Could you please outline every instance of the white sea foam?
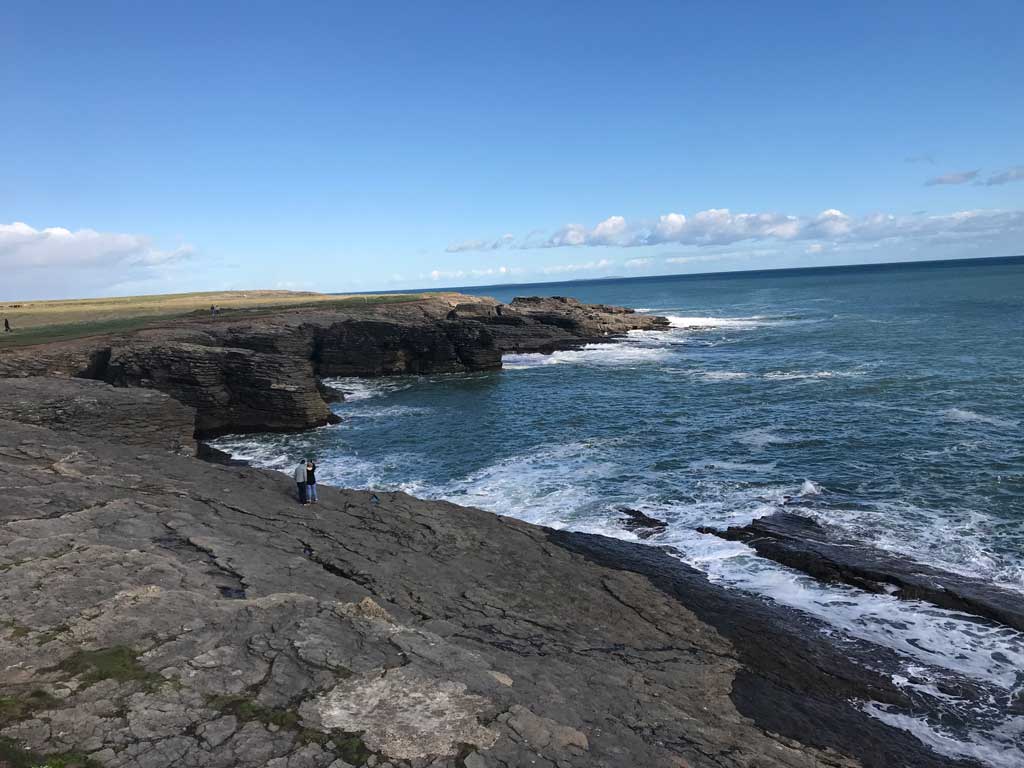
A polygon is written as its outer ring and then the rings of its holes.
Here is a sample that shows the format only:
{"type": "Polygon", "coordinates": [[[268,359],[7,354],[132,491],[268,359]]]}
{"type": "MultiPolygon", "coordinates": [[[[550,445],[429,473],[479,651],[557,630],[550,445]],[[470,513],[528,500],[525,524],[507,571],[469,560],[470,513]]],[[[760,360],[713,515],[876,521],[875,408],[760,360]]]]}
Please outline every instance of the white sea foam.
{"type": "Polygon", "coordinates": [[[743,329],[752,329],[765,324],[765,318],[759,316],[740,318],[666,315],[671,327],[686,330],[698,330],[718,328],[743,329]]]}
{"type": "Polygon", "coordinates": [[[734,438],[739,442],[759,450],[763,450],[769,446],[779,444],[783,444],[787,442],[785,439],[775,434],[764,428],[756,428],[737,433],[734,438]]]}
{"type": "Polygon", "coordinates": [[[1024,593],[1024,570],[1018,560],[993,551],[985,542],[1006,541],[1005,535],[999,531],[1004,522],[981,511],[964,506],[957,510],[954,516],[935,509],[921,507],[904,500],[889,500],[860,505],[855,510],[833,505],[825,512],[812,508],[801,510],[802,514],[812,517],[829,526],[846,532],[850,538],[864,542],[876,548],[911,558],[921,563],[966,576],[985,579],[997,586],[1024,593]]]}
{"type": "Polygon", "coordinates": [[[556,365],[617,366],[632,366],[662,361],[672,352],[668,347],[646,345],[638,343],[620,342],[608,344],[589,344],[578,350],[557,351],[550,354],[535,353],[507,354],[502,357],[503,368],[509,370],[519,370],[556,365]]]}
{"type": "Polygon", "coordinates": [[[746,372],[728,371],[703,371],[698,374],[704,381],[713,382],[722,382],[742,380],[751,378],[751,374],[746,372]]]}
{"type": "Polygon", "coordinates": [[[954,758],[974,759],[993,768],[1019,768],[1024,762],[1024,750],[1020,747],[1024,740],[1024,717],[1016,716],[1008,718],[991,730],[980,733],[952,735],[929,723],[925,717],[903,714],[886,705],[875,702],[868,702],[863,705],[864,712],[889,725],[909,732],[917,739],[938,753],[954,758]]]}
{"type": "Polygon", "coordinates": [[[399,418],[405,416],[424,415],[434,412],[431,408],[419,406],[393,405],[382,405],[380,406],[362,406],[357,409],[353,409],[345,414],[347,419],[399,418]]]}
{"type": "Polygon", "coordinates": [[[1012,428],[1019,425],[1019,421],[981,414],[970,410],[954,407],[942,411],[941,415],[948,421],[963,423],[980,423],[1003,428],[1012,428]]]}
{"type": "Polygon", "coordinates": [[[386,396],[398,391],[408,390],[416,385],[416,380],[408,377],[384,378],[376,378],[372,379],[353,377],[324,378],[323,383],[327,386],[343,393],[345,402],[353,403],[386,396]]]}
{"type": "Polygon", "coordinates": [[[822,487],[810,480],[805,480],[801,486],[800,491],[800,496],[809,496],[820,495],[822,492],[822,487]]]}
{"type": "Polygon", "coordinates": [[[706,470],[722,470],[748,472],[761,473],[773,471],[777,466],[777,462],[755,463],[750,463],[714,460],[693,462],[689,466],[690,469],[695,471],[706,470]]]}

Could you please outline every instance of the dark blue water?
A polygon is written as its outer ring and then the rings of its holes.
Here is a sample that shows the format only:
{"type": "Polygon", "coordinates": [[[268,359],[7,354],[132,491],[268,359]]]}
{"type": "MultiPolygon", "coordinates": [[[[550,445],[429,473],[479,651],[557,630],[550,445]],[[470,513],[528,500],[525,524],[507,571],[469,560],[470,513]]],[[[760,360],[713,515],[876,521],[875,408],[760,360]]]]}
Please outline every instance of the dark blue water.
{"type": "Polygon", "coordinates": [[[224,438],[218,446],[266,466],[286,467],[302,454],[318,455],[324,481],[345,486],[399,489],[509,514],[528,521],[630,538],[616,523],[618,506],[632,506],[670,521],[670,531],[650,543],[671,544],[711,578],[825,618],[839,635],[871,640],[897,649],[908,661],[903,684],[928,692],[946,675],[966,675],[990,687],[986,701],[948,701],[950,708],[981,713],[970,730],[896,715],[868,702],[863,706],[949,754],[972,755],[996,766],[1024,765],[1024,719],[1005,713],[1007,697],[1024,690],[1024,639],[1021,634],[917,603],[822,584],[759,558],[744,546],[694,532],[697,526],[740,524],[787,506],[876,546],[1024,591],[1024,260],[1001,261],[591,282],[480,291],[505,301],[522,294],[571,295],[584,301],[618,304],[672,317],[672,331],[633,334],[621,342],[554,354],[506,356],[504,371],[486,374],[333,382],[350,397],[336,408],[346,422],[303,435],[224,438]]]}

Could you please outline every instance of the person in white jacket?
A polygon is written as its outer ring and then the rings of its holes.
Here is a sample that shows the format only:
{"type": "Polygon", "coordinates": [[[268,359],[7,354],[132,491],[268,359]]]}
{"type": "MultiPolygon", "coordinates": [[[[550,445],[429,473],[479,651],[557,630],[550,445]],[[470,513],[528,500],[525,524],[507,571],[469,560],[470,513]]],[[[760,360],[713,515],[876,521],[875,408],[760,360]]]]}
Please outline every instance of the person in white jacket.
{"type": "Polygon", "coordinates": [[[304,460],[295,467],[293,474],[294,479],[297,485],[297,492],[300,503],[304,505],[308,504],[306,489],[307,481],[307,475],[306,460],[304,460]]]}

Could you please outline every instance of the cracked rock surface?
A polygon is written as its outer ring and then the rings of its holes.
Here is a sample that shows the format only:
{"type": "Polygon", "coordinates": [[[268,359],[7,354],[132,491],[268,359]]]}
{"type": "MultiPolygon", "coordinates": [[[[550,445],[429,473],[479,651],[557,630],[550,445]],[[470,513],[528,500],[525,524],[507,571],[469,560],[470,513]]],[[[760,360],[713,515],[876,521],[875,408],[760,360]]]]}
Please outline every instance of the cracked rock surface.
{"type": "Polygon", "coordinates": [[[855,702],[859,696],[905,705],[885,676],[855,671],[830,652],[825,641],[785,634],[805,631],[751,599],[734,599],[655,548],[554,531],[488,513],[394,493],[321,489],[321,504],[299,507],[291,478],[273,472],[211,464],[171,452],[0,419],[0,764],[37,765],[52,757],[117,768],[213,767],[332,768],[375,766],[412,768],[617,767],[830,768],[968,765],[938,757],[906,734],[867,717],[855,702]]]}

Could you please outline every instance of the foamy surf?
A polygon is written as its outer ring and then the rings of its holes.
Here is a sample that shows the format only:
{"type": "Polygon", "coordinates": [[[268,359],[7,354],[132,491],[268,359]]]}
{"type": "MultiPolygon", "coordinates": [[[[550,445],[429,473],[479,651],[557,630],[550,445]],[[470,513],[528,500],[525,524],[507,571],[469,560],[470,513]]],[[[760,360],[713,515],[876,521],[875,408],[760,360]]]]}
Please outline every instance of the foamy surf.
{"type": "MultiPolygon", "coordinates": [[[[945,267],[942,280],[923,292],[927,271],[893,289],[884,279],[833,286],[780,276],[754,283],[739,277],[686,284],[672,281],[635,284],[627,298],[650,313],[672,316],[672,326],[569,352],[505,357],[506,375],[426,377],[395,393],[376,383],[335,406],[346,422],[307,435],[267,436],[266,462],[280,466],[308,447],[324,459],[325,481],[348,486],[402,489],[422,497],[443,498],[555,527],[638,540],[620,526],[618,507],[633,507],[669,523],[649,544],[676,546],[683,560],[725,587],[751,592],[822,619],[838,645],[869,640],[901,655],[904,686],[950,713],[949,722],[971,724],[967,730],[932,720],[893,722],[901,728],[939,733],[934,749],[962,749],[993,766],[1024,765],[1007,702],[1024,684],[1021,634],[929,606],[825,584],[764,559],[742,544],[695,532],[696,527],[728,528],[783,509],[811,517],[849,539],[953,572],[968,574],[1024,592],[1024,457],[1017,432],[1024,420],[1019,388],[1023,339],[1013,312],[992,312],[973,301],[958,306],[956,323],[949,323],[951,295],[945,267]],[[980,692],[973,700],[943,697],[966,679],[980,692]],[[393,406],[429,406],[429,414],[389,409],[393,406]]],[[[1018,307],[1021,284],[999,278],[977,294],[1018,307]]],[[[595,293],[593,300],[621,303],[614,295],[595,293]]],[[[984,270],[972,268],[962,278],[976,281],[984,270]]]]}
{"type": "Polygon", "coordinates": [[[383,378],[371,379],[352,377],[324,378],[323,383],[330,388],[342,393],[346,403],[354,403],[386,396],[396,392],[412,388],[417,380],[408,377],[383,378]]]}
{"type": "Polygon", "coordinates": [[[607,344],[589,344],[580,349],[558,351],[548,354],[537,353],[515,354],[505,354],[502,359],[502,367],[507,370],[520,370],[557,365],[616,366],[630,366],[657,363],[672,353],[667,347],[645,345],[638,343],[620,342],[607,344]]]}
{"type": "Polygon", "coordinates": [[[956,407],[952,407],[941,412],[942,417],[948,421],[962,423],[977,423],[1004,428],[1011,428],[1019,426],[1020,421],[994,416],[981,414],[973,411],[956,407]]]}
{"type": "Polygon", "coordinates": [[[726,317],[692,316],[665,315],[671,327],[683,330],[698,330],[722,328],[737,329],[749,329],[758,327],[765,324],[765,318],[759,317],[732,318],[726,317]]]}

